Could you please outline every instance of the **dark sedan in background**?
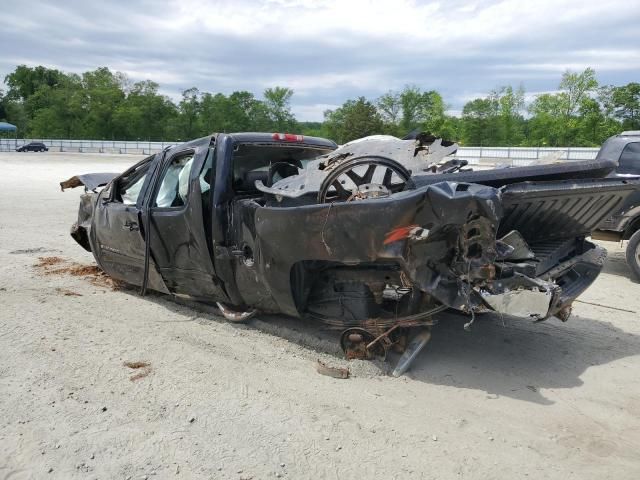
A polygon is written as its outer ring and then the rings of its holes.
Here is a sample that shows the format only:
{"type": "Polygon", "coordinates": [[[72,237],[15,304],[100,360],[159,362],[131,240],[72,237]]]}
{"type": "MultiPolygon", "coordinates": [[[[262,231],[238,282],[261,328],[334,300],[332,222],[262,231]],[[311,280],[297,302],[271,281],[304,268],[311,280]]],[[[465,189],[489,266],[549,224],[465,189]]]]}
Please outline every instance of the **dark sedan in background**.
{"type": "Polygon", "coordinates": [[[41,152],[48,151],[48,148],[44,143],[40,142],[31,142],[29,143],[21,146],[17,148],[16,149],[17,152],[41,152]]]}

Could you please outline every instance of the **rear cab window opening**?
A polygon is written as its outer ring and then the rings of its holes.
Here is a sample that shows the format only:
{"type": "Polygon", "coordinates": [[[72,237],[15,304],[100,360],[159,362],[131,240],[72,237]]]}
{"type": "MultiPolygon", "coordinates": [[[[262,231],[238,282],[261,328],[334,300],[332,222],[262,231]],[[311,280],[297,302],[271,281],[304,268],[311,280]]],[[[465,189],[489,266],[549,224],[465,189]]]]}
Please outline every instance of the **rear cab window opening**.
{"type": "Polygon", "coordinates": [[[289,144],[240,143],[235,145],[233,153],[233,187],[236,192],[253,193],[263,195],[255,188],[255,181],[260,180],[266,185],[285,177],[298,174],[305,166],[311,160],[329,152],[328,148],[309,145],[289,144]]]}

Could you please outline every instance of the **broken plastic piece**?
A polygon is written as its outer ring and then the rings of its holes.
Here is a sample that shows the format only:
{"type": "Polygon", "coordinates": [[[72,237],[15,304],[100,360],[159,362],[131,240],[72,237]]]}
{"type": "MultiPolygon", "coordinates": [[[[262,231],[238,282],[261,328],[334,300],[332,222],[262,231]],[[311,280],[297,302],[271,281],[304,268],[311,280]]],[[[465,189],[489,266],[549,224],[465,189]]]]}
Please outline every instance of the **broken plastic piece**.
{"type": "Polygon", "coordinates": [[[335,367],[331,367],[327,365],[319,360],[317,360],[316,364],[316,368],[317,372],[323,375],[328,376],[335,378],[342,379],[347,379],[350,374],[349,370],[346,368],[335,367]]]}
{"type": "Polygon", "coordinates": [[[257,312],[257,310],[253,309],[242,312],[243,311],[236,311],[231,309],[227,306],[220,302],[216,302],[217,305],[224,317],[228,320],[232,322],[239,323],[247,321],[254,316],[257,312]]]}
{"type": "Polygon", "coordinates": [[[412,339],[404,353],[401,357],[392,374],[394,377],[398,377],[404,374],[410,367],[414,360],[431,338],[431,334],[430,330],[426,329],[420,332],[412,339]]]}

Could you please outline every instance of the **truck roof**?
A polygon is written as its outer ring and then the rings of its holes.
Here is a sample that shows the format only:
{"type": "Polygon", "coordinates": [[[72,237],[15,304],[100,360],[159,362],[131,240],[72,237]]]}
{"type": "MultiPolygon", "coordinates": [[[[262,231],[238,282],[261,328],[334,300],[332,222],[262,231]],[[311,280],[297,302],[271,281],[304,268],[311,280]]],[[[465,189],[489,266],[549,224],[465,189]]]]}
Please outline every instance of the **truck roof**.
{"type": "Polygon", "coordinates": [[[308,136],[286,133],[248,132],[229,133],[236,142],[243,143],[290,143],[293,145],[310,146],[324,148],[333,150],[337,148],[337,144],[331,140],[319,137],[308,136]]]}
{"type": "MultiPolygon", "coordinates": [[[[282,133],[254,132],[239,132],[226,134],[233,138],[236,143],[244,143],[269,144],[282,144],[294,146],[311,147],[329,150],[335,150],[338,146],[334,141],[320,137],[306,136],[296,134],[282,133]]],[[[210,144],[220,133],[215,133],[204,137],[198,138],[187,142],[171,146],[170,149],[173,150],[178,147],[184,148],[185,147],[202,147],[210,144]]]]}

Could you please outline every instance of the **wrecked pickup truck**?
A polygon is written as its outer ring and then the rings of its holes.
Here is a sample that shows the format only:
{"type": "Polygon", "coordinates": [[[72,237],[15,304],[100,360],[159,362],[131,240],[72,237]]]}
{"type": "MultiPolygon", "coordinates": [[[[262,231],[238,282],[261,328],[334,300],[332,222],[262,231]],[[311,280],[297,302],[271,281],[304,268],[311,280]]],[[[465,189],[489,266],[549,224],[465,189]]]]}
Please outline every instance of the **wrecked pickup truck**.
{"type": "Polygon", "coordinates": [[[458,146],[422,133],[406,140],[388,136],[371,136],[339,147],[329,140],[290,134],[240,133],[213,135],[173,147],[145,159],[122,174],[84,174],[61,183],[62,188],[84,185],[78,220],[70,232],[80,245],[92,252],[98,265],[112,277],[140,287],[143,294],[149,289],[216,304],[228,320],[245,321],[257,312],[280,313],[299,318],[310,318],[342,331],[341,345],[349,358],[383,357],[389,348],[404,349],[409,328],[432,326],[434,314],[450,308],[468,315],[470,324],[477,313],[492,311],[540,321],[554,316],[566,321],[573,301],[597,278],[607,252],[584,238],[640,186],[637,180],[605,178],[616,166],[614,161],[589,161],[472,171],[465,162],[451,157],[458,146]]]}

